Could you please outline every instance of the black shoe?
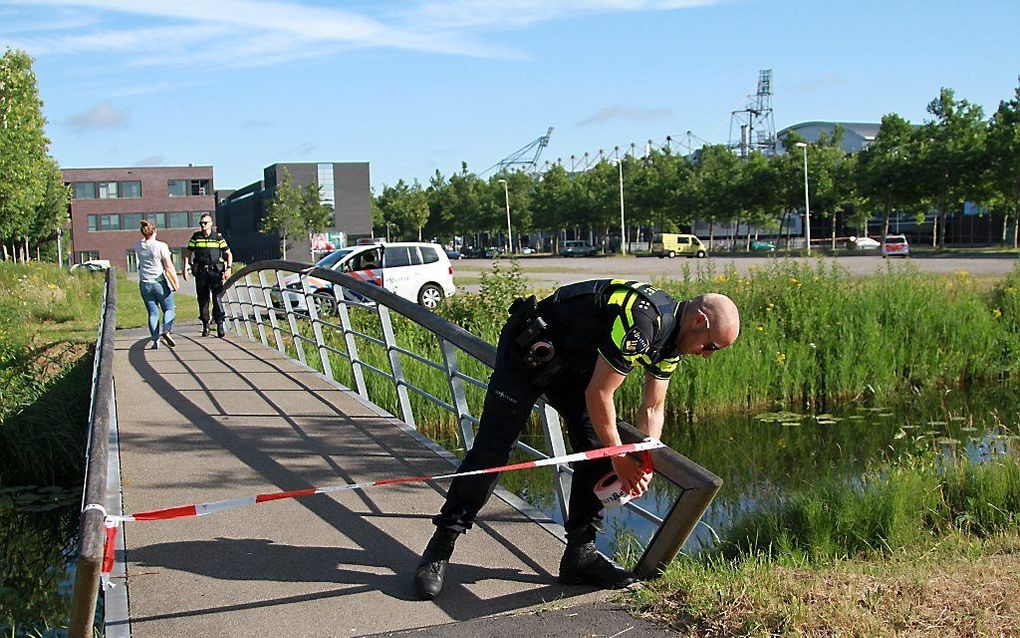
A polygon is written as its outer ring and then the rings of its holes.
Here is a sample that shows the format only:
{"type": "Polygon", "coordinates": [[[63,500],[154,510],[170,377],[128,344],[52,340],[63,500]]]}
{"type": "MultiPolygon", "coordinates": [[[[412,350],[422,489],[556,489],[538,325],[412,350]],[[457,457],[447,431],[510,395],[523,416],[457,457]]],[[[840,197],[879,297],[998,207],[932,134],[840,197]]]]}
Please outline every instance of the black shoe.
{"type": "Polygon", "coordinates": [[[216,327],[217,337],[222,338],[225,336],[225,330],[223,322],[217,322],[216,327]]]}
{"type": "Polygon", "coordinates": [[[162,333],[162,341],[172,348],[176,347],[176,343],[173,338],[171,333],[162,333]]]}
{"type": "Polygon", "coordinates": [[[621,568],[601,554],[592,542],[577,546],[568,546],[560,562],[559,575],[559,581],[564,584],[575,585],[583,584],[590,585],[603,589],[622,589],[640,581],[632,572],[621,568]]]}
{"type": "Polygon", "coordinates": [[[210,333],[209,327],[208,323],[203,323],[202,333],[201,336],[204,337],[208,337],[210,333]]]}
{"type": "Polygon", "coordinates": [[[428,544],[416,569],[414,580],[415,591],[422,600],[432,600],[442,591],[445,572],[454,548],[454,544],[460,533],[443,528],[437,528],[428,544]]]}

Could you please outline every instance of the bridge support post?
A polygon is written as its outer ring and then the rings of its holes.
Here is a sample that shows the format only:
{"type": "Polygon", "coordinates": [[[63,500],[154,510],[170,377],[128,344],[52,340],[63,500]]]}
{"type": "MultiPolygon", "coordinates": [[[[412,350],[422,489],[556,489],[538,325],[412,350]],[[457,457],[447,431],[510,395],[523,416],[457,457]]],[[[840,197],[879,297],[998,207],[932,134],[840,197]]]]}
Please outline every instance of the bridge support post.
{"type": "MultiPolygon", "coordinates": [[[[540,419],[543,429],[546,445],[550,455],[554,457],[562,456],[567,454],[562,432],[560,416],[556,410],[543,400],[540,405],[540,419]]],[[[556,464],[554,468],[554,487],[557,496],[560,513],[565,523],[567,519],[570,494],[571,475],[567,466],[563,464],[556,464]]]]}
{"type": "Polygon", "coordinates": [[[306,276],[303,272],[300,276],[300,281],[305,300],[306,308],[313,331],[324,375],[331,381],[335,380],[333,375],[329,358],[329,352],[326,346],[321,325],[312,295],[308,294],[306,282],[306,276]]]}
{"type": "Polygon", "coordinates": [[[462,444],[465,452],[473,446],[474,434],[470,417],[470,408],[466,399],[463,382],[460,375],[457,357],[457,349],[448,339],[440,338],[441,346],[453,403],[457,411],[457,422],[462,444]]]}
{"type": "Polygon", "coordinates": [[[289,296],[286,291],[281,273],[277,269],[276,277],[286,315],[288,320],[290,330],[293,344],[299,361],[302,365],[307,365],[302,341],[299,336],[298,328],[296,320],[289,296]]]}
{"type": "Polygon", "coordinates": [[[376,307],[386,347],[394,385],[397,395],[402,420],[412,427],[416,428],[415,418],[410,402],[399,353],[396,349],[396,340],[392,325],[389,308],[378,303],[376,307]]]}
{"type": "MultiPolygon", "coordinates": [[[[253,286],[250,275],[246,275],[244,279],[247,292],[257,330],[259,334],[263,346],[268,347],[268,342],[261,316],[260,306],[261,302],[257,304],[255,301],[251,291],[253,286]]],[[[261,292],[260,297],[264,297],[264,289],[260,288],[261,292]]]]}
{"type": "MultiPolygon", "coordinates": [[[[364,400],[370,401],[364,377],[363,367],[360,360],[356,341],[351,324],[348,304],[346,299],[338,299],[338,311],[344,336],[345,344],[350,362],[357,392],[364,400]]],[[[341,297],[345,296],[341,293],[341,297]]]]}
{"type": "Polygon", "coordinates": [[[275,309],[265,277],[265,271],[259,270],[258,275],[259,281],[262,294],[270,321],[277,350],[282,353],[286,354],[281,332],[279,327],[275,309]]]}
{"type": "MultiPolygon", "coordinates": [[[[234,288],[236,296],[238,300],[238,305],[240,309],[243,323],[250,341],[255,341],[248,313],[245,307],[245,302],[240,299],[240,295],[238,291],[239,286],[235,283],[234,288]]],[[[250,289],[246,283],[244,286],[248,299],[248,303],[250,306],[251,300],[250,289]]]]}
{"type": "Polygon", "coordinates": [[[241,332],[240,322],[239,301],[239,297],[235,286],[228,289],[224,294],[227,299],[227,307],[230,313],[230,318],[234,329],[234,333],[240,336],[241,332]]]}

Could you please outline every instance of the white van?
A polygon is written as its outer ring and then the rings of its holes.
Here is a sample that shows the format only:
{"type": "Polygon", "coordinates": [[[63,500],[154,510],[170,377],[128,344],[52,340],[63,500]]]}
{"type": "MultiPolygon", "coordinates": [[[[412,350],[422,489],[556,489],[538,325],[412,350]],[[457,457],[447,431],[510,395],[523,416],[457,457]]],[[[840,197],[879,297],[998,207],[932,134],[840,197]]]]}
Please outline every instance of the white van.
{"type": "MultiPolygon", "coordinates": [[[[415,302],[429,309],[435,308],[443,298],[455,294],[456,288],[453,282],[453,269],[443,247],[438,244],[410,242],[361,245],[334,251],[319,260],[316,266],[337,271],[382,287],[401,297],[415,302]]],[[[305,277],[307,292],[314,295],[318,310],[328,312],[335,309],[336,298],[332,283],[315,277],[305,277]]],[[[292,307],[303,309],[305,305],[304,295],[300,294],[300,277],[295,273],[283,278],[284,286],[289,290],[288,296],[292,307]]],[[[360,296],[348,290],[348,295],[352,300],[365,301],[360,296]]],[[[274,291],[274,297],[278,297],[278,291],[274,291]]]]}

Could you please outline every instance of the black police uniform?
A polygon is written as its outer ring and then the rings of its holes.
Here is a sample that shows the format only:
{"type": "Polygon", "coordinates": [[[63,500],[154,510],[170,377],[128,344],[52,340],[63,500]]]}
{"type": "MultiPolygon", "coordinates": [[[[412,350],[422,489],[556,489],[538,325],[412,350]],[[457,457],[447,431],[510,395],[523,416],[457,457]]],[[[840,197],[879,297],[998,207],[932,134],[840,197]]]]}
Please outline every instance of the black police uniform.
{"type": "Polygon", "coordinates": [[[219,327],[225,317],[220,297],[225,269],[224,256],[229,247],[220,233],[214,231],[207,237],[199,230],[192,235],[187,246],[192,256],[192,270],[196,283],[200,317],[203,324],[207,329],[210,321],[209,306],[211,300],[213,305],[212,318],[219,327]]]}
{"type": "MultiPolygon", "coordinates": [[[[486,394],[478,434],[458,470],[462,472],[505,465],[536,401],[542,394],[564,419],[574,453],[602,447],[586,408],[585,392],[599,356],[621,374],[628,374],[637,363],[655,378],[668,379],[680,362],[674,343],[685,303],[678,303],[667,294],[647,284],[621,280],[593,280],[565,286],[540,302],[520,299],[512,306],[498,343],[496,361],[486,394]],[[552,358],[546,347],[552,343],[552,358]]],[[[595,482],[612,469],[609,458],[576,463],[572,479],[568,519],[565,526],[569,546],[592,542],[602,519],[602,505],[594,493],[595,482]]],[[[455,479],[451,484],[445,504],[432,521],[438,528],[460,533],[470,529],[477,514],[494,489],[498,475],[490,474],[455,479]]]]}

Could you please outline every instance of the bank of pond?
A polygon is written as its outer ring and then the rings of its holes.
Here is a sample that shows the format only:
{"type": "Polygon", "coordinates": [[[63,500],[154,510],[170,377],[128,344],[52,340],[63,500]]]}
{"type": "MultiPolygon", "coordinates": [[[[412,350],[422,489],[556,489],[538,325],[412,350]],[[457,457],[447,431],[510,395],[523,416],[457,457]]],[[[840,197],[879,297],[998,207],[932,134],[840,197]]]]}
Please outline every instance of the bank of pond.
{"type": "MultiPolygon", "coordinates": [[[[724,478],[724,485],[662,585],[688,583],[693,574],[726,574],[764,564],[823,564],[848,558],[880,562],[901,551],[923,551],[949,537],[992,538],[1017,533],[1020,508],[1020,385],[1016,384],[1020,357],[1020,269],[1004,279],[977,285],[966,272],[944,277],[890,271],[874,277],[852,277],[832,266],[807,267],[782,262],[747,276],[709,270],[657,284],[681,298],[717,291],[733,297],[742,311],[742,336],[732,348],[705,360],[684,361],[670,385],[665,443],[724,478]]],[[[16,289],[5,285],[0,290],[0,352],[5,353],[5,383],[23,383],[15,404],[0,405],[0,548],[0,627],[5,633],[61,635],[70,587],[68,565],[74,554],[90,364],[88,354],[38,379],[25,367],[44,345],[31,339],[32,313],[23,313],[15,326],[4,309],[21,308],[16,289]]],[[[482,293],[446,299],[439,312],[493,343],[510,301],[528,287],[519,270],[510,265],[484,275],[482,293]]],[[[606,516],[602,548],[626,561],[634,560],[653,530],[647,520],[616,509],[606,516]]],[[[503,484],[556,518],[551,477],[546,470],[505,474],[503,484]]],[[[455,424],[450,416],[412,394],[422,431],[459,453],[455,424]]],[[[441,361],[437,345],[421,329],[397,321],[399,345],[441,361]]],[[[418,361],[404,361],[404,371],[414,383],[442,397],[447,382],[418,361]]],[[[678,494],[660,480],[640,502],[652,512],[665,513],[678,494]]],[[[620,392],[621,417],[631,420],[640,400],[640,379],[632,378],[620,392]]],[[[92,301],[102,280],[84,275],[54,282],[62,290],[82,289],[92,301]]],[[[386,381],[369,376],[367,380],[379,404],[396,413],[396,395],[386,381]]],[[[385,370],[387,352],[364,344],[360,354],[385,370]]],[[[368,313],[352,313],[352,320],[369,335],[378,330],[368,313]]],[[[476,378],[487,379],[485,367],[463,360],[463,370],[476,378]]],[[[468,400],[474,414],[480,413],[482,391],[469,387],[468,400]]],[[[339,356],[331,363],[339,381],[353,383],[339,356]]],[[[534,423],[523,439],[539,448],[545,443],[534,423]]],[[[0,284],[11,273],[0,264],[0,284]]],[[[57,303],[68,296],[46,293],[57,303]]],[[[16,275],[36,277],[38,270],[16,275]]]]}

